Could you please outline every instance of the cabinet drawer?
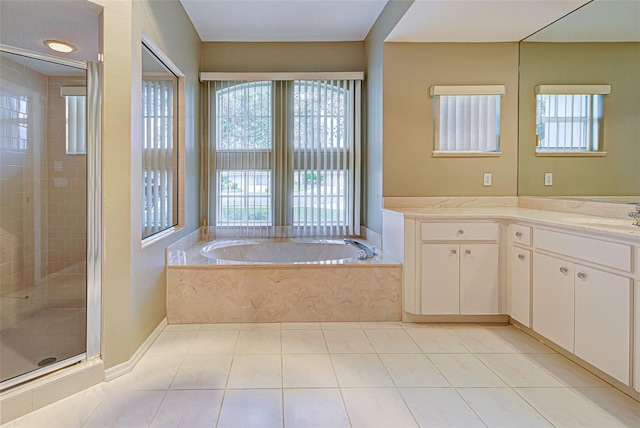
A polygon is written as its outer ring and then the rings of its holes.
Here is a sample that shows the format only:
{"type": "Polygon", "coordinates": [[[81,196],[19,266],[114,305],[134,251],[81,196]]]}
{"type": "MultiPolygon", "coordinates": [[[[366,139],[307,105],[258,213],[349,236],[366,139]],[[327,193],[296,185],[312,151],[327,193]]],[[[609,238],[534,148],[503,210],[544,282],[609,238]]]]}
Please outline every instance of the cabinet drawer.
{"type": "Polygon", "coordinates": [[[572,257],[596,263],[625,271],[631,271],[631,246],[561,233],[540,229],[536,229],[534,233],[534,243],[537,248],[550,251],[567,256],[572,257]]]}
{"type": "Polygon", "coordinates": [[[426,241],[432,240],[437,241],[443,240],[448,241],[497,241],[498,237],[498,223],[428,223],[421,223],[421,240],[426,241]]]}
{"type": "Polygon", "coordinates": [[[509,226],[509,238],[512,243],[517,243],[522,245],[531,246],[531,227],[514,224],[509,226]]]}

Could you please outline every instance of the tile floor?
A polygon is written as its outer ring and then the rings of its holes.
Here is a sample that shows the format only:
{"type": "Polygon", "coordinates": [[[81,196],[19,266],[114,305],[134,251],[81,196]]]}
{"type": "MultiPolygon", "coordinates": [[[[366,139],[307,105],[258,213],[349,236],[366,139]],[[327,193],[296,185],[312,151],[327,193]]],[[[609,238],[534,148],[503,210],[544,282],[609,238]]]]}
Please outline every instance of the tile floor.
{"type": "Polygon", "coordinates": [[[280,323],[272,324],[169,325],[131,373],[66,399],[9,423],[7,427],[303,427],[413,427],[417,426],[492,427],[579,427],[640,426],[640,404],[512,326],[379,323],[280,323]]]}

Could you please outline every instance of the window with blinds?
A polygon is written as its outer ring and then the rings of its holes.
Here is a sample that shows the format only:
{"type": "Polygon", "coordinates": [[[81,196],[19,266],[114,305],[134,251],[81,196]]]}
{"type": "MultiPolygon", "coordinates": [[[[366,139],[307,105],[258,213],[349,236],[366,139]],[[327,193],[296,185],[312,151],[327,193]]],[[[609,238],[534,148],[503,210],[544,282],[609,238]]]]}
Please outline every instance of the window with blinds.
{"type": "Polygon", "coordinates": [[[541,85],[536,87],[536,152],[541,153],[584,153],[601,151],[603,134],[604,97],[610,90],[610,86],[606,85],[541,85]]]}
{"type": "Polygon", "coordinates": [[[178,97],[177,91],[178,77],[172,72],[143,44],[142,114],[142,239],[146,238],[177,225],[178,221],[178,143],[177,139],[178,131],[177,115],[178,97]]]}
{"type": "Polygon", "coordinates": [[[86,155],[86,87],[68,87],[62,86],[60,89],[61,94],[65,99],[65,121],[66,143],[66,155],[86,155]]]}
{"type": "Polygon", "coordinates": [[[214,206],[216,234],[222,236],[322,236],[351,235],[359,225],[358,221],[356,189],[359,167],[355,148],[360,115],[356,100],[360,92],[360,82],[352,80],[293,80],[289,81],[219,81],[214,83],[215,101],[211,106],[215,119],[212,134],[215,138],[215,172],[211,174],[215,180],[216,195],[211,199],[214,206]]]}
{"type": "Polygon", "coordinates": [[[430,89],[433,97],[434,143],[434,155],[442,154],[473,153],[500,153],[500,105],[501,97],[504,93],[504,86],[498,85],[488,86],[435,86],[430,89]]]}

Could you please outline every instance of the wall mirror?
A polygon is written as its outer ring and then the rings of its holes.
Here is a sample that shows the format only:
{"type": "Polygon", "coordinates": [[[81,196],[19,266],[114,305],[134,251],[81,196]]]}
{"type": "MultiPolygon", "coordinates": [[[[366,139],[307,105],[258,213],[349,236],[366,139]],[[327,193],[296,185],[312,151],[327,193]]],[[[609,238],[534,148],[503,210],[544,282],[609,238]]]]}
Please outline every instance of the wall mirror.
{"type": "Polygon", "coordinates": [[[518,192],[519,196],[570,196],[605,201],[639,201],[640,196],[640,3],[636,0],[620,1],[594,0],[522,41],[520,45],[519,151],[518,192]],[[603,153],[580,156],[563,154],[552,155],[536,153],[536,112],[535,87],[539,85],[588,85],[600,84],[611,85],[611,93],[604,97],[604,128],[603,153]],[[551,185],[545,185],[545,173],[551,173],[551,185]]]}

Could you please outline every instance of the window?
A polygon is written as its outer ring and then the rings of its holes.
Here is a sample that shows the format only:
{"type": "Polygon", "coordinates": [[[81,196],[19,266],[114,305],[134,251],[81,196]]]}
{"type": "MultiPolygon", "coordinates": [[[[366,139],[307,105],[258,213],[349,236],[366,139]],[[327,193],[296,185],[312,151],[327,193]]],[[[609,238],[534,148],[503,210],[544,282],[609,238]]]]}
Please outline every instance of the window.
{"type": "Polygon", "coordinates": [[[536,135],[537,139],[536,152],[541,153],[584,153],[601,151],[602,147],[604,103],[604,94],[610,93],[610,86],[606,85],[541,85],[536,87],[536,135]]]}
{"type": "Polygon", "coordinates": [[[216,182],[210,187],[216,191],[211,200],[217,234],[235,236],[244,234],[273,236],[318,235],[351,235],[358,226],[356,204],[357,184],[359,173],[357,140],[359,125],[359,110],[356,102],[360,89],[359,80],[275,80],[271,81],[217,81],[213,86],[212,118],[215,154],[212,177],[216,182]]]}
{"type": "Polygon", "coordinates": [[[501,97],[504,93],[504,86],[498,85],[485,86],[433,86],[430,91],[433,98],[434,130],[434,156],[445,155],[483,154],[487,155],[500,153],[500,105],[501,97]]]}
{"type": "Polygon", "coordinates": [[[142,239],[148,237],[177,225],[178,221],[178,92],[178,75],[143,42],[142,55],[142,178],[142,200],[143,204],[142,221],[142,239]]]}
{"type": "Polygon", "coordinates": [[[61,96],[65,97],[65,106],[66,154],[71,155],[86,155],[86,131],[85,127],[86,119],[86,87],[76,87],[60,87],[61,96]]]}

